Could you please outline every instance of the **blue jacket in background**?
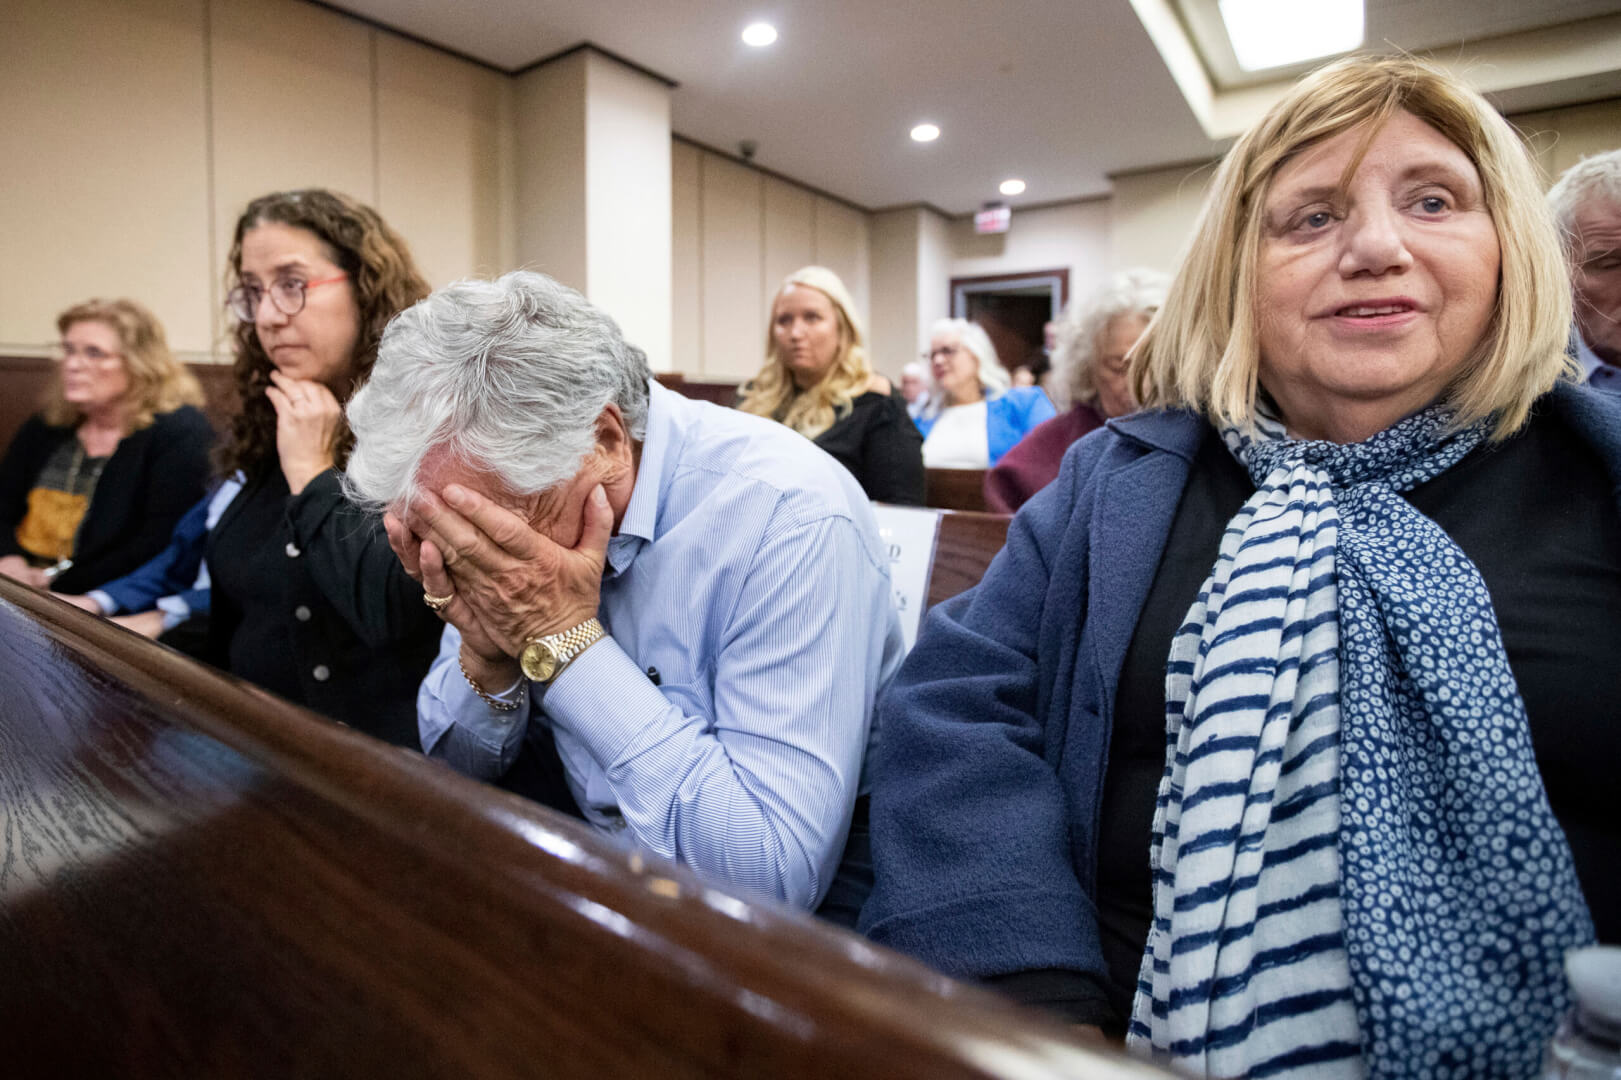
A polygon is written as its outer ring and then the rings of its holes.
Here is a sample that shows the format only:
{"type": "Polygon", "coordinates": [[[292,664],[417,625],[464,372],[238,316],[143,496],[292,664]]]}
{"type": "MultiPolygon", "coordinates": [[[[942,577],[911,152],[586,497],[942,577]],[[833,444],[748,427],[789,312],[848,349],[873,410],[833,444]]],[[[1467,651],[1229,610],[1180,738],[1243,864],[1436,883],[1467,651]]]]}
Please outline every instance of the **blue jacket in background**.
{"type": "MultiPolygon", "coordinates": [[[[1033,428],[1056,415],[1056,410],[1040,387],[1017,387],[987,402],[987,438],[989,457],[989,465],[993,466],[1033,428]]],[[[926,439],[938,416],[918,416],[915,421],[920,431],[926,439]]]]}
{"type": "MultiPolygon", "coordinates": [[[[1070,447],[1057,479],[1025,504],[1010,525],[1007,542],[977,587],[930,610],[918,642],[881,701],[875,721],[884,732],[875,764],[871,824],[876,884],[859,921],[868,936],[953,976],[976,978],[1054,967],[1107,977],[1094,905],[1099,819],[1118,679],[1207,424],[1192,413],[1158,411],[1117,418],[1070,447]]],[[[1621,398],[1561,382],[1541,403],[1595,450],[1621,491],[1621,398]]]]}
{"type": "Polygon", "coordinates": [[[241,486],[239,479],[232,478],[225,481],[187,511],[176,525],[165,549],[135,570],[93,591],[111,600],[115,606],[106,613],[138,613],[152,609],[162,597],[177,597],[192,615],[207,615],[210,609],[210,589],[206,578],[199,581],[208,529],[241,486]]]}

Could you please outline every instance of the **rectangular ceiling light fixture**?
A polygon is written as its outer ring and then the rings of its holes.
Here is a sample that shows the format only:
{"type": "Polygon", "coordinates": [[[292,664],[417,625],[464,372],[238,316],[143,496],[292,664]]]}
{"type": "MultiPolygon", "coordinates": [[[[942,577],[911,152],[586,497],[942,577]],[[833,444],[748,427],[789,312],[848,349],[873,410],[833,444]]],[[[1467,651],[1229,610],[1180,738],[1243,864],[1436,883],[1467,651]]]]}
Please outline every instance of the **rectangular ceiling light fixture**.
{"type": "Polygon", "coordinates": [[[1219,9],[1238,65],[1246,71],[1260,71],[1351,51],[1361,46],[1364,36],[1364,0],[1229,0],[1219,0],[1219,9]]]}

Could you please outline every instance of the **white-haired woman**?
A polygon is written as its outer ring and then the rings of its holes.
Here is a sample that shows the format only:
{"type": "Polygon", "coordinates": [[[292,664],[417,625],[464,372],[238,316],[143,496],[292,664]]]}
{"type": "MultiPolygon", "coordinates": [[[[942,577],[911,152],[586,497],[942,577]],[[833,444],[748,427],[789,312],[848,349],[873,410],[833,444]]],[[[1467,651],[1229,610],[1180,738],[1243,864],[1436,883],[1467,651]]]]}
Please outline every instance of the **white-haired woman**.
{"type": "Polygon", "coordinates": [[[915,423],[924,436],[923,459],[927,468],[985,469],[995,464],[1033,428],[1054,416],[1053,404],[1039,387],[1011,387],[1011,376],[1000,363],[990,338],[978,324],[956,318],[937,321],[931,329],[928,359],[936,391],[915,423]]]}
{"type": "Polygon", "coordinates": [[[977,589],[935,608],[885,699],[871,815],[877,885],[862,914],[867,933],[955,974],[986,978],[1081,1022],[1128,1030],[1131,1045],[1199,1076],[1531,1077],[1568,1001],[1561,961],[1567,948],[1621,936],[1621,815],[1614,810],[1621,728],[1612,722],[1621,686],[1621,400],[1576,384],[1564,351],[1571,303],[1561,246],[1524,145],[1486,101],[1454,78],[1410,59],[1351,58],[1304,77],[1234,146],[1218,171],[1184,263],[1130,363],[1140,411],[1075,444],[1056,479],[1015,517],[1006,545],[977,589]]]}
{"type": "Polygon", "coordinates": [[[863,325],[848,291],[836,273],[821,266],[806,266],[787,277],[772,303],[764,367],[741,391],[738,409],[780,422],[806,436],[846,467],[855,477],[871,500],[920,506],[925,496],[920,436],[907,412],[907,402],[896,393],[887,379],[874,373],[867,353],[863,325]]]}
{"type": "Polygon", "coordinates": [[[1549,204],[1568,239],[1575,303],[1572,348],[1592,386],[1621,393],[1621,150],[1614,150],[1585,159],[1565,172],[1548,193],[1549,204]]]}
{"type": "Polygon", "coordinates": [[[1080,304],[1072,303],[1055,326],[1054,364],[1056,396],[1071,407],[1035,428],[986,473],[983,489],[989,510],[1011,514],[1058,475],[1060,463],[1070,445],[1109,419],[1134,411],[1136,406],[1126,375],[1126,357],[1163,301],[1170,277],[1155,270],[1135,269],[1119,273],[1100,291],[1080,304]]]}

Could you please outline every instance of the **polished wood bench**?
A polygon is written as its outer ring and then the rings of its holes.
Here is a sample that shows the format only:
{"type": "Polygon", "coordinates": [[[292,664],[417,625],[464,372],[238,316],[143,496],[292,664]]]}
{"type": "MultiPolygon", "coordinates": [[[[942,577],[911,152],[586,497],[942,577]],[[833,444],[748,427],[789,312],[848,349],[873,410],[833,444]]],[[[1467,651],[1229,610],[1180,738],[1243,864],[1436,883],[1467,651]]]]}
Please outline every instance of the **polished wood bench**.
{"type": "Polygon", "coordinates": [[[983,512],[988,510],[983,491],[983,487],[986,470],[976,469],[958,469],[930,468],[925,470],[925,505],[932,508],[964,511],[983,512]]]}
{"type": "Polygon", "coordinates": [[[6,1076],[487,1077],[1043,1078],[1161,1076],[1151,1069],[1076,1040],[1065,1028],[795,912],[734,897],[663,861],[614,848],[580,824],[314,716],[57,601],[0,578],[0,1012],[6,1076]]]}

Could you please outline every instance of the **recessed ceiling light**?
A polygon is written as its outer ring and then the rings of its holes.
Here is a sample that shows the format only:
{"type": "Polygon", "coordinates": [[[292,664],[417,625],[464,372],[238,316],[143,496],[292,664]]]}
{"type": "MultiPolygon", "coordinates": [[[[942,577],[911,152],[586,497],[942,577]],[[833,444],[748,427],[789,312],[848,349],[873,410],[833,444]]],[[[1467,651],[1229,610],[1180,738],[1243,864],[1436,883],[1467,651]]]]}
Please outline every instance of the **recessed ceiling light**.
{"type": "Polygon", "coordinates": [[[1305,19],[1299,0],[1219,0],[1219,9],[1238,65],[1246,71],[1260,71],[1354,50],[1362,45],[1364,38],[1364,0],[1314,0],[1305,19]]]}
{"type": "Polygon", "coordinates": [[[758,22],[749,25],[742,32],[742,39],[745,44],[755,47],[764,47],[772,44],[778,39],[778,32],[770,23],[758,22]]]}
{"type": "Polygon", "coordinates": [[[1003,195],[1014,196],[1021,194],[1026,190],[1026,182],[1020,179],[1009,179],[1002,182],[999,186],[999,190],[1003,195]]]}
{"type": "Polygon", "coordinates": [[[935,124],[924,123],[918,125],[911,129],[910,136],[914,141],[923,142],[930,142],[936,140],[940,134],[940,130],[935,124]]]}

